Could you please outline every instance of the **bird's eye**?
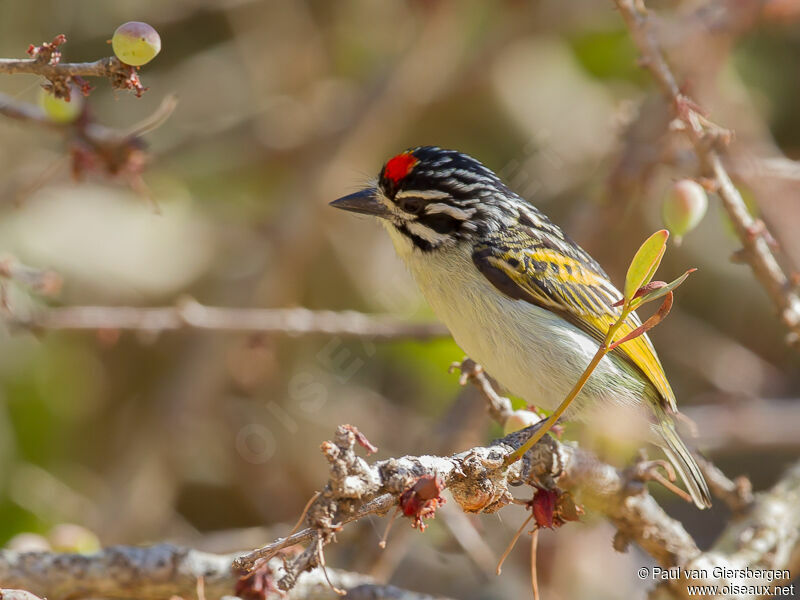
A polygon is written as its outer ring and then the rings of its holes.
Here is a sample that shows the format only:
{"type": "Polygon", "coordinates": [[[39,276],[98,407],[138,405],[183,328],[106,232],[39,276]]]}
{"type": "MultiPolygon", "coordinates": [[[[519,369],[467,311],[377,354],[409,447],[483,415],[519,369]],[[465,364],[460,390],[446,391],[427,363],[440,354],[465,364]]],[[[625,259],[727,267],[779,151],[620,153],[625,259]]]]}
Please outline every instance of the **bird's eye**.
{"type": "Polygon", "coordinates": [[[425,203],[423,199],[416,197],[408,197],[400,199],[399,204],[401,209],[405,211],[413,214],[417,214],[421,212],[425,205],[425,203]]]}

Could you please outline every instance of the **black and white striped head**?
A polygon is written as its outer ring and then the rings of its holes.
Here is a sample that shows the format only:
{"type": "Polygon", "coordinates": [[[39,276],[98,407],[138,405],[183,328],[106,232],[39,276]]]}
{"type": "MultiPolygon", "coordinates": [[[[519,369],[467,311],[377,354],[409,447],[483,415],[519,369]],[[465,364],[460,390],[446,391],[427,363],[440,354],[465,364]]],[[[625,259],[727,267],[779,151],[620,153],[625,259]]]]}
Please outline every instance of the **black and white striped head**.
{"type": "Polygon", "coordinates": [[[375,216],[388,220],[398,231],[409,238],[416,248],[425,252],[481,237],[486,233],[527,221],[538,225],[543,217],[536,209],[506,187],[496,175],[474,158],[459,152],[430,146],[422,146],[398,154],[385,163],[375,186],[337,200],[331,203],[334,207],[375,216]]]}

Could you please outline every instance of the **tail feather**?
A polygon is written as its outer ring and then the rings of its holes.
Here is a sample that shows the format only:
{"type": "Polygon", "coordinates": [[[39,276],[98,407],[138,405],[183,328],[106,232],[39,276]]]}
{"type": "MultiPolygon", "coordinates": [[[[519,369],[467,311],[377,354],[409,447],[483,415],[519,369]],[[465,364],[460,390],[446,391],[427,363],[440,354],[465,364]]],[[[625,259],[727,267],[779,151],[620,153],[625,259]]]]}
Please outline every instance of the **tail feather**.
{"type": "Polygon", "coordinates": [[[693,456],[677,432],[671,419],[667,414],[659,415],[659,422],[656,428],[663,441],[662,448],[672,464],[679,473],[691,496],[696,506],[701,509],[711,507],[710,493],[706,482],[693,456]]]}

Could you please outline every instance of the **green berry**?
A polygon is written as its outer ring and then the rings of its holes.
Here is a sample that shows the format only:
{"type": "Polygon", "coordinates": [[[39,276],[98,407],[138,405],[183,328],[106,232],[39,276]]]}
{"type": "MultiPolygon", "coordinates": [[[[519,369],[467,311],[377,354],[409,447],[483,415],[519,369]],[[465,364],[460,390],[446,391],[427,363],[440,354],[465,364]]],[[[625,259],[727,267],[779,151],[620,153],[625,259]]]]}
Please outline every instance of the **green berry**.
{"type": "Polygon", "coordinates": [[[707,210],[708,201],[704,188],[693,180],[684,179],[675,183],[667,193],[662,208],[663,221],[666,226],[675,237],[676,243],[687,233],[694,229],[701,221],[707,210]]]}
{"type": "Polygon", "coordinates": [[[53,94],[43,89],[40,92],[39,102],[49,119],[58,123],[70,123],[76,120],[81,113],[84,101],[80,91],[74,85],[71,90],[69,101],[60,98],[56,98],[53,94]]]}
{"type": "Polygon", "coordinates": [[[515,410],[506,420],[503,426],[504,434],[508,434],[523,429],[540,421],[540,417],[534,412],[527,410],[515,410]]]}
{"type": "Polygon", "coordinates": [[[66,523],[55,525],[48,534],[48,540],[53,550],[57,552],[62,552],[86,554],[90,554],[99,550],[101,546],[99,539],[93,532],[83,526],[66,523]]]}
{"type": "Polygon", "coordinates": [[[157,31],[147,23],[132,21],[119,26],[112,37],[112,47],[115,54],[120,61],[130,66],[141,66],[151,61],[161,51],[161,40],[157,31]]]}

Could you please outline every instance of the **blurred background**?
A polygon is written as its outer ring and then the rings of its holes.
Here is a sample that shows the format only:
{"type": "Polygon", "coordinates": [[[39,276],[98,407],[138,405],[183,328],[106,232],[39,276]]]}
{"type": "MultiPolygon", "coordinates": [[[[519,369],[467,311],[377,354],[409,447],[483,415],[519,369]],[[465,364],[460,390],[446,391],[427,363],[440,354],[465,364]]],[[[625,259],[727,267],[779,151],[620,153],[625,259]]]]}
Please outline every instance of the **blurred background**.
{"type": "MultiPolygon", "coordinates": [[[[472,153],[552,218],[598,259],[618,284],[638,244],[661,224],[661,201],[673,181],[698,174],[694,156],[669,126],[670,113],[637,63],[637,55],[611,2],[540,0],[371,2],[367,0],[278,2],[264,0],[79,2],[6,0],[0,4],[0,57],[24,57],[27,47],[66,33],[63,61],[91,61],[111,54],[106,41],[125,20],[147,21],[160,32],[164,49],[140,74],[148,90],[140,100],[97,79],[87,101],[94,121],[122,131],[152,114],[167,95],[176,93],[180,104],[165,124],[144,136],[149,160],[142,177],[161,213],[124,179],[90,169],[78,183],[71,178],[64,134],[0,116],[0,251],[30,266],[55,270],[65,279],[59,296],[47,300],[6,281],[8,306],[21,316],[46,304],[169,306],[185,294],[210,305],[357,310],[423,320],[433,318],[378,224],[330,209],[326,204],[376,176],[384,161],[409,146],[432,144],[472,153]]],[[[446,367],[463,356],[451,339],[368,343],[337,338],[235,335],[187,330],[154,334],[13,331],[0,320],[0,545],[90,549],[95,546],[170,541],[212,551],[246,550],[286,533],[328,472],[318,448],[342,422],[356,424],[380,450],[377,457],[454,452],[499,436],[475,390],[460,387],[446,367]]],[[[770,304],[748,269],[729,260],[739,246],[713,195],[705,218],[680,246],[671,245],[658,275],[668,281],[692,266],[700,269],[678,292],[672,315],[652,335],[682,408],[699,425],[697,443],[729,476],[748,475],[756,490],[767,488],[800,453],[800,362],[770,304]]],[[[735,131],[728,167],[746,198],[775,235],[789,269],[800,259],[800,170],[788,159],[800,159],[800,8],[795,0],[744,1],[648,2],[660,16],[658,31],[686,90],[716,122],[735,131]]],[[[372,574],[398,586],[465,599],[528,597],[528,544],[523,540],[497,578],[494,563],[527,513],[511,506],[496,515],[464,516],[449,502],[423,536],[399,523],[383,553],[376,548],[386,520],[375,518],[347,527],[327,552],[328,565],[372,574]]],[[[592,514],[555,532],[544,532],[539,541],[539,582],[547,599],[645,597],[635,569],[652,561],[635,547],[625,555],[611,551],[612,527],[592,514]]],[[[721,502],[705,514],[656,487],[652,493],[706,547],[716,538],[729,517],[721,502]]],[[[41,81],[33,75],[0,75],[0,91],[22,102],[36,103],[41,81]]],[[[591,423],[566,432],[622,467],[634,450],[594,439],[591,423]]]]}

